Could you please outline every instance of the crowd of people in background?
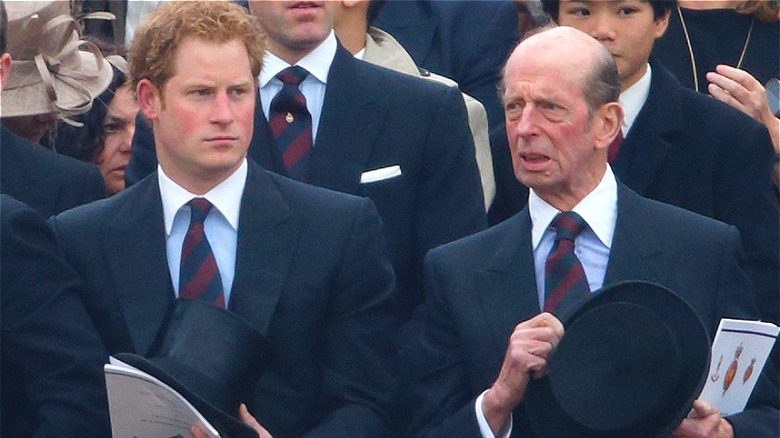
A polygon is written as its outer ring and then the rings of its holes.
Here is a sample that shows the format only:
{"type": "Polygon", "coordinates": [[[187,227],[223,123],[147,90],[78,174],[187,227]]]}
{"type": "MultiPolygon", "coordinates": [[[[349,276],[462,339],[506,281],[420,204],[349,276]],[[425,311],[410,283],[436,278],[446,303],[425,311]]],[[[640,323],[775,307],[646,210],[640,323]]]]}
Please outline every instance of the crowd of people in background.
{"type": "MultiPolygon", "coordinates": [[[[260,437],[546,437],[537,412],[526,409],[527,387],[544,376],[568,325],[569,309],[620,282],[645,281],[670,289],[691,307],[712,337],[721,318],[760,319],[780,325],[780,75],[780,2],[773,0],[410,0],[250,1],[0,0],[0,152],[2,396],[1,436],[112,436],[102,364],[121,353],[149,356],[171,310],[182,300],[206,300],[249,323],[274,351],[261,376],[246,385],[234,423],[214,422],[224,437],[244,428],[260,437]],[[568,263],[562,279],[555,269],[560,259],[568,263]]],[[[714,437],[776,437],[780,432],[779,352],[776,344],[747,407],[739,414],[723,415],[708,402],[691,397],[683,412],[662,421],[648,414],[626,428],[637,436],[714,437]]],[[[562,423],[561,436],[601,433],[580,424],[562,423]]],[[[208,436],[197,424],[191,427],[193,437],[208,436]]]]}

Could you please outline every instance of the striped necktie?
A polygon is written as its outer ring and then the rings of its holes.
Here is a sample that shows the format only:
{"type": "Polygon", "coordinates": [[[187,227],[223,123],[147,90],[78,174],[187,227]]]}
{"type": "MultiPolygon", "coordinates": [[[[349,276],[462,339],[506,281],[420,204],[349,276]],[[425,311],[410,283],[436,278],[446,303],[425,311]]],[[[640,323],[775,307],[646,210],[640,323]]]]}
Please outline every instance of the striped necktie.
{"type": "Polygon", "coordinates": [[[183,243],[180,266],[179,289],[179,297],[183,299],[198,299],[207,301],[219,307],[225,307],[224,294],[220,276],[213,252],[204,231],[204,222],[212,207],[211,203],[203,198],[195,198],[188,203],[191,208],[191,215],[190,224],[183,243]]]}
{"type": "Polygon", "coordinates": [[[311,116],[306,105],[306,99],[299,89],[299,85],[310,73],[298,65],[284,69],[275,76],[284,84],[281,91],[274,97],[270,105],[270,128],[276,143],[277,150],[289,177],[301,181],[305,181],[308,168],[309,157],[313,141],[311,116]]]}
{"type": "Polygon", "coordinates": [[[555,242],[545,263],[545,294],[544,311],[553,313],[559,317],[578,302],[587,297],[590,293],[588,282],[582,265],[574,251],[574,239],[582,232],[586,225],[585,221],[576,212],[564,212],[558,214],[552,222],[552,227],[556,229],[555,242]]]}

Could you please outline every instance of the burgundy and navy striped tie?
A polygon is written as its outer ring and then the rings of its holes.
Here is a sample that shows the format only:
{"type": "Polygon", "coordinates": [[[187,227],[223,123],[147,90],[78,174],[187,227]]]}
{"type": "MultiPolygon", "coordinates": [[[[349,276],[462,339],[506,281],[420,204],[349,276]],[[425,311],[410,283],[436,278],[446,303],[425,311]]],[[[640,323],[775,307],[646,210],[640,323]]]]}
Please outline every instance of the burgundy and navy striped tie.
{"type": "Polygon", "coordinates": [[[281,159],[289,177],[301,181],[305,181],[308,167],[309,156],[313,141],[311,116],[307,109],[305,96],[301,92],[298,86],[310,73],[298,65],[284,69],[275,76],[284,83],[281,91],[274,97],[270,105],[270,119],[269,124],[281,159]]]}
{"type": "Polygon", "coordinates": [[[590,293],[589,285],[582,265],[574,251],[574,239],[582,232],[586,225],[585,221],[576,212],[564,212],[557,215],[551,224],[556,230],[555,242],[545,263],[545,294],[544,311],[553,313],[559,317],[581,300],[587,297],[590,293]]]}
{"type": "Polygon", "coordinates": [[[211,203],[203,198],[195,198],[188,203],[191,208],[191,215],[190,224],[183,243],[180,266],[179,295],[180,299],[198,299],[210,302],[219,307],[225,307],[224,297],[220,274],[210,245],[204,231],[204,222],[212,207],[211,203]]]}

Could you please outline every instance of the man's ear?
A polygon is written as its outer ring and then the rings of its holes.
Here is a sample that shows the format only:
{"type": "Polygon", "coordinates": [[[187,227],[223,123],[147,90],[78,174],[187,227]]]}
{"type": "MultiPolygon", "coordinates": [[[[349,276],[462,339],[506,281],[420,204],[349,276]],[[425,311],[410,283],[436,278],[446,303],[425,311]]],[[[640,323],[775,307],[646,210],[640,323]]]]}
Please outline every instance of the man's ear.
{"type": "Polygon", "coordinates": [[[593,118],[592,126],[596,149],[607,148],[618,134],[622,127],[623,115],[623,109],[619,103],[615,102],[609,102],[601,106],[593,118]]]}
{"type": "Polygon", "coordinates": [[[12,61],[11,57],[9,53],[3,53],[0,57],[0,90],[5,82],[6,82],[10,72],[12,61]]]}
{"type": "Polygon", "coordinates": [[[151,121],[157,119],[162,109],[162,97],[159,89],[147,79],[143,79],[138,82],[136,93],[136,99],[140,110],[147,119],[151,121]]]}

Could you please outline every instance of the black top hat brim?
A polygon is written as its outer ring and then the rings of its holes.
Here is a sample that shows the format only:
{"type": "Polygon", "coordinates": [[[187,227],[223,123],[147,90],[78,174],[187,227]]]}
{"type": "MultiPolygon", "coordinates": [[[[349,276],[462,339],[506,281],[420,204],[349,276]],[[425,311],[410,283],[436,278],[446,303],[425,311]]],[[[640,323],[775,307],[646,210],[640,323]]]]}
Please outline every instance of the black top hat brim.
{"type": "Polygon", "coordinates": [[[179,364],[172,364],[154,359],[148,359],[132,353],[120,353],[115,355],[116,358],[155,377],[179,393],[186,399],[218,430],[221,436],[228,438],[257,438],[258,434],[252,428],[228,413],[223,411],[182,384],[173,376],[191,372],[179,364]],[[160,362],[159,366],[155,361],[160,362]]]}
{"type": "Polygon", "coordinates": [[[565,334],[548,361],[546,376],[529,382],[525,395],[525,407],[532,425],[538,436],[549,438],[561,437],[646,438],[668,435],[688,413],[703,384],[709,360],[709,336],[700,318],[685,300],[663,286],[649,282],[632,281],[612,285],[596,292],[564,320],[565,334]]]}

